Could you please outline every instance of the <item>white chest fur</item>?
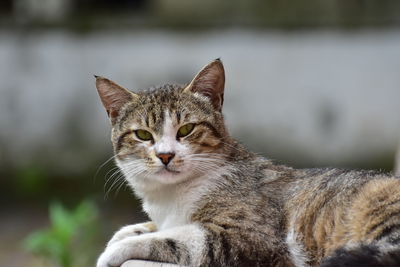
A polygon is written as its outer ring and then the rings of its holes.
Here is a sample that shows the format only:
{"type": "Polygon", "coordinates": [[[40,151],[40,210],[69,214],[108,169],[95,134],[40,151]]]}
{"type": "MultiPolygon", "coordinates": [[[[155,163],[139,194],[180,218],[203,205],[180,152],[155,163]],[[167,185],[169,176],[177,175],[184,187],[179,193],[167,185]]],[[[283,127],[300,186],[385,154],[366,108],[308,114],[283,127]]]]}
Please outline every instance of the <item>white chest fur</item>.
{"type": "Polygon", "coordinates": [[[188,205],[181,205],[184,203],[178,203],[172,199],[169,199],[163,202],[159,201],[145,201],[143,204],[143,208],[147,213],[152,220],[157,226],[159,230],[170,228],[183,225],[188,223],[189,217],[192,212],[188,205]]]}
{"type": "Polygon", "coordinates": [[[150,194],[146,194],[143,199],[143,208],[149,216],[155,223],[160,230],[188,224],[191,216],[196,209],[197,209],[199,200],[212,185],[212,183],[209,178],[203,176],[186,183],[177,185],[169,185],[168,187],[162,188],[150,194]]]}

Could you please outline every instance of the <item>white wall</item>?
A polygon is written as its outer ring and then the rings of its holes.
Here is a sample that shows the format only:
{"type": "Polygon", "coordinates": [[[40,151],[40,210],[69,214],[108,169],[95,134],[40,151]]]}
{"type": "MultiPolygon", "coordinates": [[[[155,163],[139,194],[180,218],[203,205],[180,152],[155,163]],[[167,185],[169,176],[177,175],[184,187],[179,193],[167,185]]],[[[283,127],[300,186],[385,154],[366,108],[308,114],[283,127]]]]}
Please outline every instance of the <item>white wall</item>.
{"type": "Polygon", "coordinates": [[[95,90],[93,74],[106,76],[131,89],[142,88],[170,81],[187,82],[205,63],[220,56],[225,64],[227,75],[225,113],[231,132],[260,153],[270,152],[275,158],[282,158],[317,164],[336,164],[367,160],[383,153],[390,153],[395,150],[400,133],[400,31],[332,32],[327,31],[286,33],[228,30],[193,34],[161,31],[149,32],[100,32],[84,35],[61,32],[0,32],[0,157],[19,162],[29,161],[41,151],[43,156],[56,154],[62,165],[77,159],[81,161],[90,156],[89,150],[101,152],[110,150],[108,122],[95,90]],[[73,149],[68,147],[76,137],[80,139],[79,147],[73,149]],[[74,154],[77,149],[82,151],[81,159],[74,154]]]}

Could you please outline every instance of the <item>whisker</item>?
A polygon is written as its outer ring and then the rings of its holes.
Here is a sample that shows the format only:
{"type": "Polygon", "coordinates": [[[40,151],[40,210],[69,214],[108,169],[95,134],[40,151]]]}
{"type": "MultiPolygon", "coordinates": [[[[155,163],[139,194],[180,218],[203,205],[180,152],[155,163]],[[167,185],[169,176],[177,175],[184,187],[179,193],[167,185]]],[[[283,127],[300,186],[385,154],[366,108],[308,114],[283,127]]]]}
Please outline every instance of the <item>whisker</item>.
{"type": "Polygon", "coordinates": [[[118,195],[118,194],[120,190],[123,186],[126,186],[126,182],[127,183],[125,179],[122,179],[121,182],[116,191],[115,196],[118,195]]]}
{"type": "Polygon", "coordinates": [[[108,163],[112,160],[116,158],[117,155],[114,155],[109,158],[97,168],[97,169],[94,176],[94,184],[96,181],[97,176],[102,168],[108,163]]]}
{"type": "Polygon", "coordinates": [[[106,190],[107,187],[111,180],[112,181],[116,176],[116,178],[112,183],[110,187],[111,188],[113,188],[112,187],[115,182],[115,181],[116,180],[120,177],[121,173],[121,171],[122,170],[118,169],[117,170],[113,172],[113,174],[109,177],[107,179],[104,185],[104,190],[106,193],[107,196],[107,192],[111,189],[108,190],[106,190]]]}
{"type": "Polygon", "coordinates": [[[123,176],[121,176],[121,179],[118,179],[118,182],[114,188],[115,188],[114,192],[114,196],[115,198],[118,194],[122,186],[123,187],[126,183],[126,178],[125,180],[123,176]]]}
{"type": "Polygon", "coordinates": [[[105,198],[109,198],[108,197],[110,193],[117,184],[118,186],[118,183],[124,180],[123,175],[121,175],[117,177],[107,191],[105,195],[105,198]]]}

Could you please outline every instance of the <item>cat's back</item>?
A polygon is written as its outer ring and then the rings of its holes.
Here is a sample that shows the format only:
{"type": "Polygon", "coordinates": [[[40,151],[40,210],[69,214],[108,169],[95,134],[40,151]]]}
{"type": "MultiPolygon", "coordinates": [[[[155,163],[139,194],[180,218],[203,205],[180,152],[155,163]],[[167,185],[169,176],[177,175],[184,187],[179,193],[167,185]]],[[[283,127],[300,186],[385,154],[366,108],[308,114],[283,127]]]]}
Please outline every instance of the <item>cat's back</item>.
{"type": "Polygon", "coordinates": [[[304,263],[315,264],[325,257],[330,255],[336,250],[350,244],[369,244],[385,237],[385,230],[394,224],[398,225],[400,218],[400,179],[374,171],[355,171],[339,169],[307,169],[297,171],[293,182],[285,197],[286,198],[285,209],[287,216],[286,230],[287,234],[287,242],[294,252],[299,250],[297,260],[304,263]]]}

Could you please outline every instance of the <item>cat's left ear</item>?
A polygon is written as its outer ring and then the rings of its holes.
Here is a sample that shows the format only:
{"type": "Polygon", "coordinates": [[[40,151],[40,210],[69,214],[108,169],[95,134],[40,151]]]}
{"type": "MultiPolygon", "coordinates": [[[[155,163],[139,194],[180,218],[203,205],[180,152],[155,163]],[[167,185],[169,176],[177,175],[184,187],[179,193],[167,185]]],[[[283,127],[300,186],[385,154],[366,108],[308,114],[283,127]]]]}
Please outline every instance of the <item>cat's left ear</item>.
{"type": "Polygon", "coordinates": [[[209,98],[212,104],[217,111],[221,111],[223,103],[224,97],[225,74],[223,65],[221,59],[217,59],[207,65],[201,70],[184,90],[184,91],[197,92],[209,98]]]}

